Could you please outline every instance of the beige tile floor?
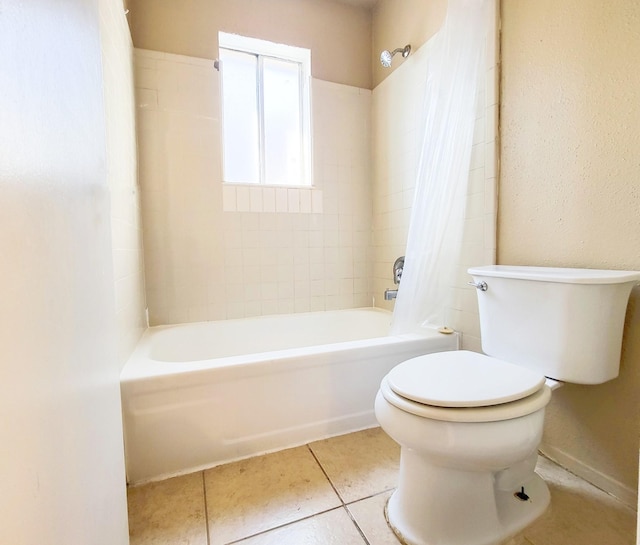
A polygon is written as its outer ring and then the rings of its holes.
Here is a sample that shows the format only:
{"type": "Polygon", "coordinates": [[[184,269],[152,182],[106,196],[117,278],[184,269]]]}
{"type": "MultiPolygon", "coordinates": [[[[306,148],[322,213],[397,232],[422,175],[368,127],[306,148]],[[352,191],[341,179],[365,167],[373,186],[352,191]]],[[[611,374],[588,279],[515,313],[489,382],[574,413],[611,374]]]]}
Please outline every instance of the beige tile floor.
{"type": "MultiPolygon", "coordinates": [[[[314,442],[304,446],[220,466],[209,470],[129,489],[129,514],[131,545],[389,545],[399,545],[384,519],[383,507],[395,484],[399,459],[399,447],[378,428],[314,442]]],[[[518,536],[509,541],[508,545],[635,545],[636,514],[617,500],[541,457],[537,470],[551,487],[552,505],[542,518],[518,536]]]]}

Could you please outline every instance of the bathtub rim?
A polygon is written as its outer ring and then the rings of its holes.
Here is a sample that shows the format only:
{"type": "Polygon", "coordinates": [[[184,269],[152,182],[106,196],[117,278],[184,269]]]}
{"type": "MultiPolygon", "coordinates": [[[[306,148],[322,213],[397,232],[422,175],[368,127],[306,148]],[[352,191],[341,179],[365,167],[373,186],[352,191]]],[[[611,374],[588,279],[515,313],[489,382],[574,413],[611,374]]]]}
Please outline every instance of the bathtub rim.
{"type": "MultiPolygon", "coordinates": [[[[150,380],[175,379],[181,377],[189,382],[203,372],[213,369],[230,368],[239,373],[243,366],[266,364],[276,365],[281,362],[284,366],[293,359],[332,353],[338,351],[356,350],[360,348],[372,346],[383,346],[414,341],[418,342],[430,337],[439,338],[445,335],[435,328],[424,328],[423,332],[398,335],[388,335],[363,339],[286,349],[217,358],[179,362],[156,360],[150,358],[151,348],[151,338],[155,332],[179,327],[210,323],[212,322],[192,322],[190,323],[162,325],[149,327],[144,332],[120,373],[120,382],[123,387],[150,380]]],[[[374,307],[364,307],[356,309],[342,309],[346,310],[364,310],[384,313],[392,316],[390,311],[374,307]]],[[[326,312],[341,312],[342,310],[320,311],[302,314],[316,314],[326,312]]],[[[452,333],[458,340],[457,344],[460,345],[460,333],[452,333]]],[[[249,318],[233,319],[241,321],[249,318]]],[[[262,316],[254,318],[266,318],[262,316]]]]}

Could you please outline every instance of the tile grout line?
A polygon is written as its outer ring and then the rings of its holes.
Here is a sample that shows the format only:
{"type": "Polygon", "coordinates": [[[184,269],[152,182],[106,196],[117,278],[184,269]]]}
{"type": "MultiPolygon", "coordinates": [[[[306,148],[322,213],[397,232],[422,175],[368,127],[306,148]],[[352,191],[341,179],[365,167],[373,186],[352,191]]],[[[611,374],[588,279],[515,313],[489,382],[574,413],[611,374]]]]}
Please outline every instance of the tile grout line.
{"type": "MultiPolygon", "coordinates": [[[[311,514],[307,516],[266,529],[247,536],[242,537],[226,543],[225,545],[233,545],[254,537],[265,534],[269,532],[295,524],[338,509],[344,509],[354,524],[358,532],[363,539],[366,545],[371,545],[353,518],[345,503],[339,493],[310,446],[306,444],[307,448],[318,465],[320,469],[339,499],[340,505],[311,514]]],[[[209,540],[209,530],[207,525],[207,537],[209,540]]],[[[206,511],[206,490],[205,492],[205,513],[206,511]]],[[[203,471],[203,487],[204,485],[204,473],[203,471]]]]}
{"type": "Polygon", "coordinates": [[[370,545],[370,544],[364,533],[348,508],[345,502],[322,465],[309,444],[306,445],[306,446],[330,484],[332,488],[338,497],[342,505],[342,507],[352,522],[365,543],[365,545],[370,545]]]}
{"type": "MultiPolygon", "coordinates": [[[[340,494],[318,458],[313,451],[309,444],[305,444],[307,448],[339,499],[340,505],[311,514],[305,517],[263,530],[247,536],[242,537],[226,543],[225,545],[231,545],[239,543],[247,539],[255,537],[272,531],[281,528],[333,511],[337,509],[343,508],[363,540],[365,545],[370,545],[369,541],[353,516],[348,506],[355,503],[387,492],[392,489],[387,489],[382,491],[347,503],[340,494]]],[[[202,471],[202,485],[204,505],[207,541],[207,545],[211,545],[211,540],[209,524],[209,518],[206,487],[205,471],[202,471]]]]}
{"type": "Polygon", "coordinates": [[[347,514],[353,523],[359,534],[360,534],[366,545],[370,545],[370,543],[365,535],[363,531],[358,524],[351,512],[345,504],[344,508],[347,514]]]}
{"type": "Polygon", "coordinates": [[[342,508],[344,508],[344,504],[340,506],[334,507],[308,515],[298,519],[283,523],[279,525],[239,538],[229,542],[225,543],[225,545],[232,545],[243,542],[245,540],[268,533],[278,529],[284,528],[292,525],[315,517],[342,508]]]}
{"type": "Polygon", "coordinates": [[[308,443],[306,446],[327,480],[339,499],[343,507],[346,505],[343,499],[327,473],[317,457],[308,443]]]}
{"type": "Polygon", "coordinates": [[[345,505],[346,506],[352,505],[361,501],[362,501],[376,497],[389,492],[395,491],[396,487],[393,487],[382,490],[382,491],[371,494],[358,499],[347,502],[345,505]]]}
{"type": "Polygon", "coordinates": [[[207,545],[211,545],[210,536],[209,524],[208,509],[206,489],[205,472],[203,471],[201,472],[202,478],[202,485],[204,505],[205,522],[206,534],[206,541],[207,545]]]}

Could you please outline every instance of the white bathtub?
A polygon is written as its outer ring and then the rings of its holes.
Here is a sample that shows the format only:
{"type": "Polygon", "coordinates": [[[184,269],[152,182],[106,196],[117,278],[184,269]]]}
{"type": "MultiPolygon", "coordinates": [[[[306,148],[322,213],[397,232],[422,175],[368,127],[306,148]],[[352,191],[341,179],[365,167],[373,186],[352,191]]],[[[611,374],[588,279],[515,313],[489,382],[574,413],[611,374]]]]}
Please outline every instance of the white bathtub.
{"type": "Polygon", "coordinates": [[[458,334],[446,335],[427,330],[424,335],[388,336],[391,313],[378,309],[369,308],[275,316],[148,328],[122,371],[121,382],[128,478],[131,483],[139,483],[197,470],[233,460],[377,425],[373,410],[375,396],[382,378],[395,365],[416,355],[458,348],[458,334]]]}

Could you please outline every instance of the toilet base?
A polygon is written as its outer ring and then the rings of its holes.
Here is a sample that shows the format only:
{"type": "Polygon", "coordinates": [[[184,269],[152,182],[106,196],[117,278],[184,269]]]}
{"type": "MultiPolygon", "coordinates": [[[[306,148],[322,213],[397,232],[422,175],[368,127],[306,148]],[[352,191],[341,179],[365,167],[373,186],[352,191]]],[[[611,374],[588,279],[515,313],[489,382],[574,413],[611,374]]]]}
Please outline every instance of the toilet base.
{"type": "MultiPolygon", "coordinates": [[[[543,514],[550,502],[550,495],[547,486],[535,472],[523,485],[528,498],[524,501],[513,495],[520,490],[499,491],[494,484],[495,480],[492,472],[464,472],[439,467],[434,472],[421,463],[424,473],[418,479],[414,467],[410,470],[411,479],[404,479],[401,471],[399,487],[390,498],[385,509],[385,516],[390,527],[401,542],[406,545],[499,545],[526,527],[543,514]]],[[[412,466],[410,453],[404,452],[404,466],[412,466]]]]}

